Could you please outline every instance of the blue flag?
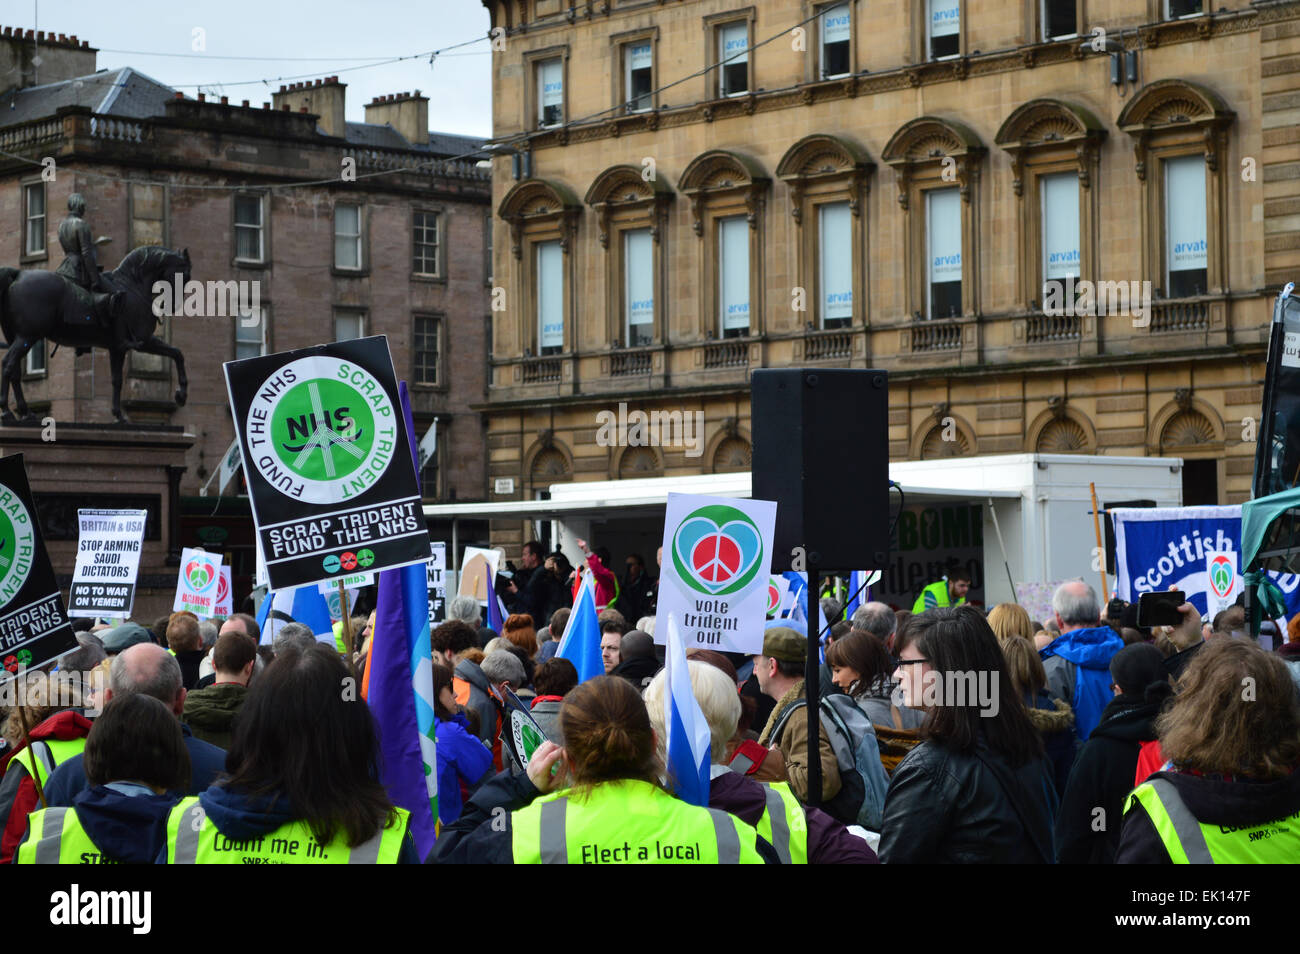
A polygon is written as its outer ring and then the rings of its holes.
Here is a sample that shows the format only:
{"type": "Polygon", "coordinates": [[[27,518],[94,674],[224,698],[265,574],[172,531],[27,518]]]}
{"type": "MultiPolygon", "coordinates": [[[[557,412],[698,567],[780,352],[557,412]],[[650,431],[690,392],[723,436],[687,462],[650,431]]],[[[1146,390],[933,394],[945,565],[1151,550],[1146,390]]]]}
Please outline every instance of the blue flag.
{"type": "Polygon", "coordinates": [[[556,655],[572,662],[577,670],[580,683],[605,674],[600,644],[601,634],[594,599],[594,579],[589,573],[584,578],[556,655]]]}
{"type": "Polygon", "coordinates": [[[685,648],[674,615],[668,615],[668,629],[664,706],[666,729],[666,750],[669,781],[677,797],[691,804],[707,807],[709,803],[711,756],[711,733],[706,719],[694,694],[685,648]]]}
{"type": "Polygon", "coordinates": [[[335,639],[327,599],[314,584],[287,589],[277,590],[268,594],[260,606],[257,618],[261,634],[261,643],[268,645],[272,643],[276,631],[286,622],[291,620],[307,625],[319,641],[334,645],[335,639]]]}
{"type": "MultiPolygon", "coordinates": [[[[411,833],[421,860],[431,852],[436,837],[437,797],[433,679],[428,612],[427,571],[425,565],[415,564],[379,572],[375,630],[371,646],[367,697],[379,734],[383,759],[381,779],[393,803],[409,811],[411,833]]],[[[405,381],[398,390],[407,420],[407,435],[414,435],[405,381]]],[[[414,462],[414,448],[408,448],[414,462]]]]}
{"type": "Polygon", "coordinates": [[[498,635],[503,633],[505,614],[500,598],[496,593],[494,583],[489,583],[486,605],[486,626],[498,635]]]}

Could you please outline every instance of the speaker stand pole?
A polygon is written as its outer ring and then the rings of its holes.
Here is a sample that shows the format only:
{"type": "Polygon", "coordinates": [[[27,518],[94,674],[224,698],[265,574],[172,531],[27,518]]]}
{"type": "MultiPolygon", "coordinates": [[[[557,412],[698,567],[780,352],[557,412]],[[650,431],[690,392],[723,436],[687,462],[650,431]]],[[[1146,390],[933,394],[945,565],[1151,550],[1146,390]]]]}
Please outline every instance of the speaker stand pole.
{"type": "Polygon", "coordinates": [[[808,637],[808,655],[806,664],[805,685],[808,719],[807,788],[805,803],[809,807],[820,807],[822,799],[822,786],[819,735],[819,687],[820,679],[819,636],[819,594],[820,583],[817,569],[814,565],[808,569],[808,610],[806,622],[808,637]]]}

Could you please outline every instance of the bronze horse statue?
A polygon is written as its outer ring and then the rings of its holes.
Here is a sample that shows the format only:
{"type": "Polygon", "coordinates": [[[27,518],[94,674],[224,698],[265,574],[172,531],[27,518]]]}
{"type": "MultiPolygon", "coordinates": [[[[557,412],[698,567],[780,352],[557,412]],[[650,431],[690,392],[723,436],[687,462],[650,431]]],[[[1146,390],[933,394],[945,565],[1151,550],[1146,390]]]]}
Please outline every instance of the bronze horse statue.
{"type": "Polygon", "coordinates": [[[121,410],[122,368],[128,350],[169,357],[175,364],[179,381],[174,400],[182,407],[187,400],[187,377],[182,352],[153,334],[161,319],[154,307],[154,282],[166,281],[169,296],[176,276],[180,274],[180,287],[190,280],[191,264],[188,249],[178,252],[158,246],[142,246],[128,253],[115,270],[101,274],[105,285],[112,290],[108,322],[95,317],[104,309],[96,309],[89,293],[51,271],[0,267],[0,327],[9,346],[0,367],[0,424],[37,424],[25,401],[21,386],[21,363],[28,350],[41,339],[81,351],[96,348],[109,351],[112,382],[112,412],[118,423],[130,423],[121,410]],[[9,410],[9,388],[13,387],[18,417],[9,410]]]}

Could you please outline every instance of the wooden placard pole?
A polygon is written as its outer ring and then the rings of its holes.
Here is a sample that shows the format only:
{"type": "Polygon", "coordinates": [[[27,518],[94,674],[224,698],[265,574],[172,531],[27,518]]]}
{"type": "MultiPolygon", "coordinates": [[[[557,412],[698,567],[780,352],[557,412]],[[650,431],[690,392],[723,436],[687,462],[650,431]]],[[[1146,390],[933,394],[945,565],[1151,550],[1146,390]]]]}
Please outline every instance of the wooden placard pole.
{"type": "Polygon", "coordinates": [[[1100,518],[1095,487],[1095,482],[1090,482],[1090,489],[1092,505],[1092,513],[1094,520],[1094,527],[1098,550],[1101,556],[1099,563],[1102,587],[1101,600],[1105,603],[1109,601],[1109,592],[1105,567],[1106,559],[1106,553],[1100,527],[1100,518]]]}

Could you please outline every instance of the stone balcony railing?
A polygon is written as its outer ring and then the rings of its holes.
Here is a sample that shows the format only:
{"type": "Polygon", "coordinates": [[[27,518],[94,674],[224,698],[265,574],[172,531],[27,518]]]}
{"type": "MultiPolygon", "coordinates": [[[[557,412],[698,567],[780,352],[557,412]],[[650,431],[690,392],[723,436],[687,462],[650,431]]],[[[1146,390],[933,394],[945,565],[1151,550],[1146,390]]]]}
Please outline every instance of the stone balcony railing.
{"type": "Polygon", "coordinates": [[[846,330],[826,330],[809,332],[804,338],[804,359],[810,361],[831,360],[849,358],[852,354],[853,332],[846,330]]]}
{"type": "Polygon", "coordinates": [[[913,323],[911,330],[911,353],[957,350],[961,348],[962,340],[962,326],[959,322],[946,320],[924,320],[913,323]]]}
{"type": "Polygon", "coordinates": [[[522,384],[531,384],[558,382],[562,379],[563,365],[564,359],[557,357],[526,358],[522,364],[522,384]]]}
{"type": "Polygon", "coordinates": [[[749,343],[743,340],[723,340],[721,341],[709,341],[704,344],[703,365],[705,369],[746,367],[749,362],[749,343]]]}
{"type": "Polygon", "coordinates": [[[645,375],[651,373],[652,367],[652,352],[648,350],[639,350],[635,351],[617,351],[611,354],[610,369],[610,375],[615,377],[633,375],[645,375]]]}
{"type": "Polygon", "coordinates": [[[1026,343],[1040,343],[1078,340],[1081,335],[1081,322],[1079,316],[1036,314],[1028,317],[1026,324],[1026,343]]]}

